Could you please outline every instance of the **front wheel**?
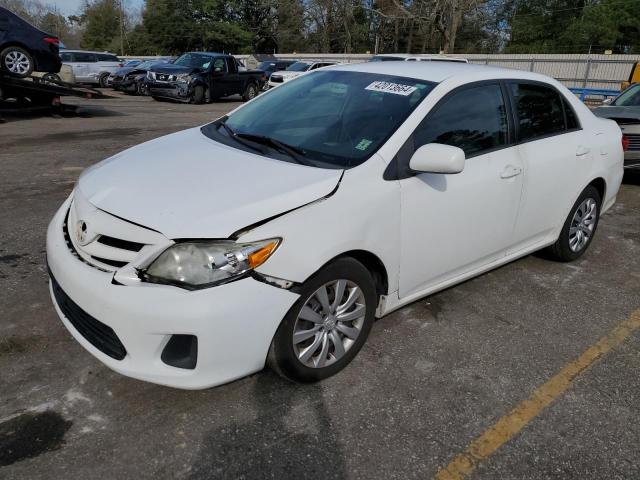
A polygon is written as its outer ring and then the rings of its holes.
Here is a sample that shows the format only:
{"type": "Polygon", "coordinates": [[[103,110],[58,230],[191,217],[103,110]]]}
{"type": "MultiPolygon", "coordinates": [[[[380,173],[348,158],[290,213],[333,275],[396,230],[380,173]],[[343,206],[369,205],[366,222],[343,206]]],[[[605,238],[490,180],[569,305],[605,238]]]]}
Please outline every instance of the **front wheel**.
{"type": "Polygon", "coordinates": [[[585,188],[571,210],[564,224],[558,240],[549,249],[550,254],[557,260],[567,262],[575,260],[582,256],[589,246],[595,234],[598,224],[601,205],[601,199],[600,194],[596,188],[591,185],[585,188]]]}
{"type": "Polygon", "coordinates": [[[103,88],[107,88],[108,86],[108,79],[110,74],[108,73],[104,73],[102,74],[101,74],[98,81],[99,85],[99,87],[103,88]]]}
{"type": "Polygon", "coordinates": [[[33,58],[29,52],[22,48],[14,46],[4,49],[0,54],[0,61],[2,69],[3,69],[15,75],[22,77],[27,77],[34,71],[34,62],[33,58]]]}
{"type": "Polygon", "coordinates": [[[268,356],[268,365],[281,375],[293,381],[310,382],[321,380],[337,373],[349,364],[363,346],[373,324],[377,300],[375,286],[368,270],[359,262],[351,258],[341,258],[331,263],[304,283],[301,289],[301,296],[284,318],[274,337],[268,356]]]}
{"type": "Polygon", "coordinates": [[[194,87],[193,93],[191,99],[191,103],[196,104],[200,104],[205,103],[206,98],[206,94],[205,89],[203,86],[199,85],[194,87]]]}

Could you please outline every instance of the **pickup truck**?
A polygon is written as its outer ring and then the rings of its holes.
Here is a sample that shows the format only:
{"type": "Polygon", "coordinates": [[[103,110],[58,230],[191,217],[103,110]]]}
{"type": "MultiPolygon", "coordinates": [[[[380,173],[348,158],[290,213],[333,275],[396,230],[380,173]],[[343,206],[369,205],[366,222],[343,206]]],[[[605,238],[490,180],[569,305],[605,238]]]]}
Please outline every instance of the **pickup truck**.
{"type": "Polygon", "coordinates": [[[198,104],[211,102],[222,97],[240,94],[245,102],[256,96],[266,81],[266,76],[264,72],[256,70],[250,71],[240,71],[238,62],[232,55],[208,52],[189,52],[182,55],[172,64],[165,64],[153,66],[147,73],[145,84],[148,94],[157,100],[168,98],[184,102],[198,104]]]}

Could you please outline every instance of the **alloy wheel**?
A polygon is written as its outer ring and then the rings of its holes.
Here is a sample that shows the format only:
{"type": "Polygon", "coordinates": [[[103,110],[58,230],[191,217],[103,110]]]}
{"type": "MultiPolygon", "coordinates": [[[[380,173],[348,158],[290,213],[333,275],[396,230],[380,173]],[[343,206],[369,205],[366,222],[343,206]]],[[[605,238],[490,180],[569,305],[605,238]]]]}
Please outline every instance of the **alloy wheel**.
{"type": "Polygon", "coordinates": [[[589,241],[593,234],[597,218],[597,202],[592,198],[586,198],[577,208],[572,219],[569,234],[569,247],[574,252],[578,252],[584,248],[589,241]]]}
{"type": "Polygon", "coordinates": [[[7,70],[13,73],[21,75],[25,75],[29,71],[30,65],[30,59],[23,53],[19,51],[10,51],[5,57],[4,61],[6,66],[7,70]]]}
{"type": "Polygon", "coordinates": [[[320,368],[330,365],[341,359],[353,345],[361,333],[365,322],[366,308],[365,296],[360,287],[352,281],[344,279],[339,279],[325,284],[316,290],[307,300],[298,314],[294,327],[292,340],[295,353],[299,361],[307,367],[320,368]]]}

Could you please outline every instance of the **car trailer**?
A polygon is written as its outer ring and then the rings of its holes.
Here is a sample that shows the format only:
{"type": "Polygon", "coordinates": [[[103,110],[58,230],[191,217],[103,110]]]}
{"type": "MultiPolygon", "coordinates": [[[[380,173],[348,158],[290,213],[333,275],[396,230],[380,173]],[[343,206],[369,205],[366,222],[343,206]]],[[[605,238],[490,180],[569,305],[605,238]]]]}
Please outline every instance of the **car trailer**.
{"type": "Polygon", "coordinates": [[[61,97],[68,96],[73,96],[90,99],[98,99],[111,98],[94,89],[65,83],[47,76],[41,77],[32,76],[22,78],[4,74],[0,72],[0,119],[3,114],[14,113],[49,112],[55,114],[72,113],[76,111],[76,106],[64,105],[61,101],[61,97]]]}

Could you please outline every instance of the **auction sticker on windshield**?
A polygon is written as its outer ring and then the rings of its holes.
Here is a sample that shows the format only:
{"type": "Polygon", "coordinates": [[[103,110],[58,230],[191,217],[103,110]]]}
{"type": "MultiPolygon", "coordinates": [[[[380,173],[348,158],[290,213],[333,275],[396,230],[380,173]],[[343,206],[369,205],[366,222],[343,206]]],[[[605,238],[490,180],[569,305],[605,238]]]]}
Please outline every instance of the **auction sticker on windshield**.
{"type": "Polygon", "coordinates": [[[380,92],[396,94],[406,96],[408,96],[418,89],[413,86],[405,85],[396,83],[381,81],[374,81],[364,89],[380,92]]]}

